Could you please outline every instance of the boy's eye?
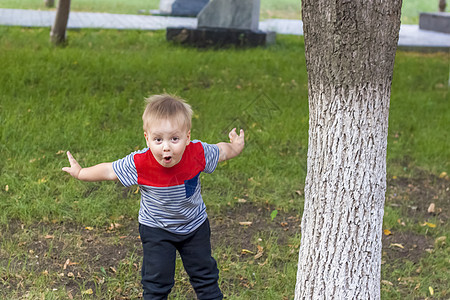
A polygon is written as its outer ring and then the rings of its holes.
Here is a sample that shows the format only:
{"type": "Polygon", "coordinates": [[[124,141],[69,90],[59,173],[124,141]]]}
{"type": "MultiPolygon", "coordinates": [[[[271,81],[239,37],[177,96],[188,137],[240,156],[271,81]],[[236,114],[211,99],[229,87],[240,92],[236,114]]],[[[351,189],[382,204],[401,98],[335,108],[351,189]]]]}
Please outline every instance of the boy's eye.
{"type": "Polygon", "coordinates": [[[177,137],[173,137],[172,140],[173,141],[175,142],[179,140],[179,138],[177,137]]]}
{"type": "Polygon", "coordinates": [[[155,138],[154,141],[159,143],[163,140],[161,138],[155,138]]]}

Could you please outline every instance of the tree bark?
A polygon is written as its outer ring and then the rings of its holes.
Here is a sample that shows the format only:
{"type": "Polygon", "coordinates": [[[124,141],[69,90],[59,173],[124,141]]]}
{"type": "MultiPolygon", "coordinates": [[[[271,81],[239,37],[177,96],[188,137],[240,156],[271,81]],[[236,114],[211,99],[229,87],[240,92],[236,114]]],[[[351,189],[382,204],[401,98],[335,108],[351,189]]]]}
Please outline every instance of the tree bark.
{"type": "Polygon", "coordinates": [[[58,45],[66,43],[66,31],[70,10],[70,0],[59,0],[58,7],[56,13],[55,20],[50,33],[50,40],[53,44],[58,45]]]}
{"type": "Polygon", "coordinates": [[[295,299],[380,299],[381,242],[386,184],[386,156],[390,91],[400,25],[401,0],[384,1],[372,0],[302,0],[302,8],[305,42],[305,52],[308,75],[309,125],[309,138],[304,212],[302,219],[302,234],[298,265],[295,299]]]}
{"type": "Polygon", "coordinates": [[[439,3],[439,11],[441,12],[445,12],[446,6],[446,0],[440,0],[439,3]]]}

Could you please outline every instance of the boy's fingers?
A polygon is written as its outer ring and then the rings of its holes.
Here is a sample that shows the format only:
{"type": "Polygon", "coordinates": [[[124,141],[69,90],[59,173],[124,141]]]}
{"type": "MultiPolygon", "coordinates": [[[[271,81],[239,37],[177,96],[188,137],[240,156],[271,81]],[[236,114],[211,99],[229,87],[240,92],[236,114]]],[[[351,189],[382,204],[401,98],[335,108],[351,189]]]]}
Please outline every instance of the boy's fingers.
{"type": "Polygon", "coordinates": [[[235,128],[231,130],[229,134],[229,138],[231,139],[235,137],[236,136],[237,136],[236,132],[236,128],[235,128]]]}
{"type": "Polygon", "coordinates": [[[67,155],[69,160],[70,160],[74,159],[71,153],[69,152],[71,151],[67,151],[67,155]]]}
{"type": "Polygon", "coordinates": [[[71,165],[71,166],[75,164],[75,165],[78,164],[77,162],[69,151],[68,150],[67,154],[69,161],[71,165]]]}

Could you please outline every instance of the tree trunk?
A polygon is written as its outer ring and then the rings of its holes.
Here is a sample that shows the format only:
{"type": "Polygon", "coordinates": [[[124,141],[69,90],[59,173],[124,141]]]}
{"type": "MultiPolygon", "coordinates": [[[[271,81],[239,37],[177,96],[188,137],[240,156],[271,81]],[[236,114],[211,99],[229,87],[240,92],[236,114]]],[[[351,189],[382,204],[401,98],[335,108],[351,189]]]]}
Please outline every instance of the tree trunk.
{"type": "Polygon", "coordinates": [[[445,12],[446,6],[446,0],[440,0],[439,3],[439,11],[441,12],[445,12]]]}
{"type": "Polygon", "coordinates": [[[390,91],[400,25],[401,0],[384,1],[370,0],[302,0],[302,7],[305,41],[305,52],[308,75],[309,123],[309,138],[305,192],[305,203],[302,221],[302,233],[295,293],[295,299],[380,299],[381,242],[386,184],[386,156],[390,91]]]}
{"type": "Polygon", "coordinates": [[[54,23],[51,29],[50,36],[50,40],[53,44],[58,45],[66,43],[66,29],[68,21],[70,9],[70,0],[59,0],[58,6],[54,23]]]}

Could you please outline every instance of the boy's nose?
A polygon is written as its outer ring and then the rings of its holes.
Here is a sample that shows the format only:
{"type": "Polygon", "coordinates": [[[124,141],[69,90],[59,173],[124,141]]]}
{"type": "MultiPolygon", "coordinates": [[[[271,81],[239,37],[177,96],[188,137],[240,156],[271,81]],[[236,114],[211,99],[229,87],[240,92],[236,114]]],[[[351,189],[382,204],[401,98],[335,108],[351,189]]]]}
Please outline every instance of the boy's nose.
{"type": "Polygon", "coordinates": [[[168,152],[166,151],[170,151],[170,147],[169,147],[168,143],[164,143],[163,147],[163,151],[168,152]]]}

